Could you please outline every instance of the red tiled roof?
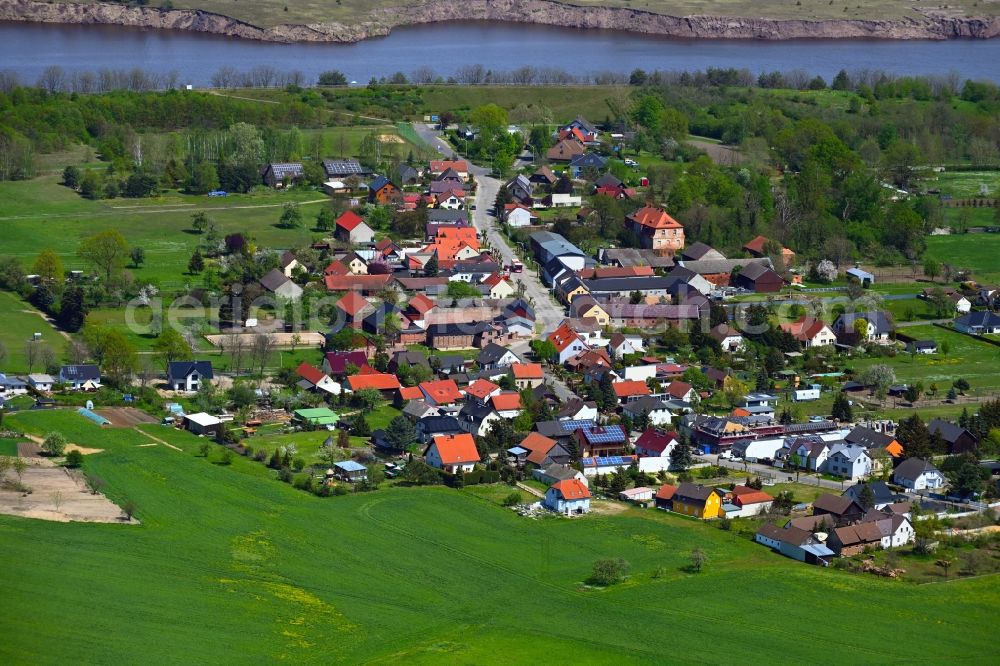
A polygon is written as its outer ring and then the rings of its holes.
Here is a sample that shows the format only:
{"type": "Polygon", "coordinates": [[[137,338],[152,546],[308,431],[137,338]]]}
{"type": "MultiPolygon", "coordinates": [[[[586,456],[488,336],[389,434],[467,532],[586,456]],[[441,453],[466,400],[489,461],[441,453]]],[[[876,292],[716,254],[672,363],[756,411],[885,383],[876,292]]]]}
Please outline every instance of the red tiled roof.
{"type": "Polygon", "coordinates": [[[361,374],[350,376],[346,379],[352,391],[356,391],[365,389],[388,390],[399,389],[400,385],[398,378],[394,375],[386,373],[376,373],[372,374],[361,374]]]}
{"type": "Polygon", "coordinates": [[[635,442],[635,447],[650,451],[661,453],[666,450],[672,442],[677,440],[677,436],[675,432],[669,431],[662,431],[655,428],[647,428],[635,442]]]}
{"type": "Polygon", "coordinates": [[[521,397],[519,393],[515,391],[503,392],[492,396],[491,401],[494,409],[501,411],[515,410],[521,408],[521,397]]]}
{"type": "Polygon", "coordinates": [[[357,291],[350,291],[335,304],[348,315],[353,317],[371,304],[357,291]]]}
{"type": "Polygon", "coordinates": [[[328,291],[375,291],[386,286],[394,277],[390,274],[377,274],[375,275],[328,275],[324,278],[326,287],[328,291]]]}
{"type": "Polygon", "coordinates": [[[302,362],[298,367],[296,371],[298,375],[315,385],[319,384],[326,375],[322,370],[306,362],[302,362]]]}
{"type": "Polygon", "coordinates": [[[642,226],[654,229],[682,228],[682,225],[673,218],[665,211],[659,208],[650,206],[645,206],[632,214],[629,218],[642,226]]]}
{"type": "Polygon", "coordinates": [[[532,452],[540,452],[546,455],[558,442],[537,432],[531,432],[521,441],[520,446],[532,452]]]}
{"type": "Polygon", "coordinates": [[[515,363],[510,366],[514,379],[540,379],[544,377],[544,373],[541,364],[537,363],[515,363]]]}
{"type": "Polygon", "coordinates": [[[399,389],[399,393],[402,400],[418,400],[423,399],[423,393],[418,385],[411,387],[402,387],[399,389]]]}
{"type": "Polygon", "coordinates": [[[336,221],[337,226],[344,229],[349,232],[355,229],[360,224],[364,222],[363,218],[362,218],[352,211],[348,210],[338,217],[336,221]]]}
{"type": "Polygon", "coordinates": [[[447,404],[459,401],[463,397],[454,380],[448,379],[424,382],[419,385],[420,389],[428,398],[436,404],[447,404]]]}
{"type": "Polygon", "coordinates": [[[677,487],[669,484],[663,484],[658,490],[656,494],[656,499],[668,500],[672,499],[677,490],[677,487]]]}
{"type": "Polygon", "coordinates": [[[480,378],[471,383],[466,389],[466,394],[477,398],[484,401],[490,394],[501,389],[498,385],[485,379],[480,378]]]}
{"type": "Polygon", "coordinates": [[[474,439],[468,432],[449,436],[443,435],[435,436],[433,441],[443,464],[448,465],[467,463],[476,463],[480,461],[480,457],[474,439]]]}
{"type": "Polygon", "coordinates": [[[692,388],[691,384],[680,381],[672,381],[666,388],[666,393],[673,398],[682,399],[690,392],[692,388]]]}
{"type": "Polygon", "coordinates": [[[425,314],[430,310],[437,306],[434,301],[424,294],[416,294],[409,302],[409,308],[421,314],[425,314]]]}
{"type": "Polygon", "coordinates": [[[641,395],[650,395],[651,392],[646,382],[639,380],[626,380],[628,381],[616,382],[612,384],[616,396],[620,398],[641,395]]]}
{"type": "Polygon", "coordinates": [[[734,503],[738,506],[742,506],[773,501],[773,497],[763,491],[740,485],[735,487],[732,492],[734,496],[734,503]]]}
{"type": "Polygon", "coordinates": [[[588,488],[579,479],[565,479],[554,484],[550,487],[554,489],[566,500],[585,499],[591,496],[588,488]]]}
{"type": "Polygon", "coordinates": [[[460,173],[464,172],[468,172],[468,163],[464,160],[432,160],[430,163],[430,169],[432,173],[442,173],[450,168],[451,168],[460,173]]]}
{"type": "Polygon", "coordinates": [[[339,260],[333,260],[324,270],[324,275],[336,275],[341,276],[350,274],[350,269],[339,260]]]}
{"type": "Polygon", "coordinates": [[[568,323],[563,323],[547,337],[551,341],[560,353],[568,347],[575,341],[579,339],[579,335],[570,327],[568,323]]]}

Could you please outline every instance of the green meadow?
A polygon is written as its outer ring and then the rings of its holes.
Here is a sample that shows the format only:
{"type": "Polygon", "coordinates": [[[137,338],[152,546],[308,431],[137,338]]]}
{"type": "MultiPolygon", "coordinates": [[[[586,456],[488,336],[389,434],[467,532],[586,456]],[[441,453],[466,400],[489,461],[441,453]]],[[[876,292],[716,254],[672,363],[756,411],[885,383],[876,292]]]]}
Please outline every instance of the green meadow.
{"type": "MultiPolygon", "coordinates": [[[[66,341],[62,334],[58,332],[29,304],[22,301],[12,293],[0,291],[0,341],[7,353],[6,359],[0,362],[0,372],[11,374],[29,372],[25,355],[25,344],[36,333],[40,333],[44,341],[61,357],[66,341]]],[[[46,371],[37,364],[33,368],[34,373],[46,371]]]]}
{"type": "Polygon", "coordinates": [[[736,657],[748,663],[799,662],[845,664],[990,660],[993,648],[992,621],[1000,596],[996,579],[983,578],[920,586],[806,566],[780,557],[734,533],[648,509],[571,519],[524,519],[496,504],[500,494],[483,489],[385,488],[376,492],[320,499],[271,479],[261,466],[239,458],[227,467],[194,455],[200,439],[152,425],[145,428],[157,437],[167,432],[180,451],[161,446],[134,430],[103,430],[71,412],[33,412],[8,418],[11,425],[33,432],[62,431],[73,442],[105,449],[86,458],[85,469],[106,479],[111,499],[135,502],[141,526],[58,523],[0,516],[4,613],[0,658],[6,663],[248,663],[276,661],[358,663],[524,663],[554,658],[584,663],[719,663],[736,657]],[[629,579],[617,586],[599,590],[583,584],[595,559],[621,556],[631,564],[629,579]],[[685,571],[693,547],[704,550],[708,561],[699,575],[685,571]]]}

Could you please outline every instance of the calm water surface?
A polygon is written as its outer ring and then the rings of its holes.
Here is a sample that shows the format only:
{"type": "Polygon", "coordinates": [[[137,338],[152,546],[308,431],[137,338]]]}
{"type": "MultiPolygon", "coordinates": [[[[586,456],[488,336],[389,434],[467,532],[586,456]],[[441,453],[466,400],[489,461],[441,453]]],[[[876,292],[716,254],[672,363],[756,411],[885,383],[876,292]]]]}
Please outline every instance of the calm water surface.
{"type": "Polygon", "coordinates": [[[408,74],[420,66],[429,66],[444,77],[454,73],[460,66],[478,63],[495,70],[511,70],[523,65],[560,68],[578,75],[608,70],[626,72],[634,69],[689,70],[717,67],[747,68],[753,72],[802,69],[829,79],[839,70],[878,69],[903,74],[945,74],[956,71],[963,78],[1000,80],[1000,39],[949,41],[798,41],[780,42],[670,39],[610,31],[589,31],[538,26],[463,23],[435,24],[396,29],[390,36],[352,44],[273,44],[191,33],[98,26],[13,24],[0,22],[0,69],[14,69],[27,82],[34,82],[45,67],[56,63],[69,71],[139,67],[156,73],[179,72],[181,82],[207,86],[213,73],[225,66],[246,70],[256,65],[269,65],[280,71],[301,70],[311,82],[320,71],[337,68],[359,82],[401,71],[408,74]]]}

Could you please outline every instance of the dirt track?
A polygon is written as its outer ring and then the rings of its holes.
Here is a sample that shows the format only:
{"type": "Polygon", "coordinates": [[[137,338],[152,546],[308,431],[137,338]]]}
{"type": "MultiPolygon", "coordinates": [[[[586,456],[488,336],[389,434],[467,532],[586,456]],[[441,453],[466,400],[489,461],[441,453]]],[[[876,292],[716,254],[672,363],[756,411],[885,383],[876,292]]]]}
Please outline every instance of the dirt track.
{"type": "Polygon", "coordinates": [[[131,407],[121,407],[119,408],[102,408],[95,410],[97,414],[109,420],[112,427],[130,428],[142,424],[154,424],[158,423],[157,419],[142,411],[131,407]]]}

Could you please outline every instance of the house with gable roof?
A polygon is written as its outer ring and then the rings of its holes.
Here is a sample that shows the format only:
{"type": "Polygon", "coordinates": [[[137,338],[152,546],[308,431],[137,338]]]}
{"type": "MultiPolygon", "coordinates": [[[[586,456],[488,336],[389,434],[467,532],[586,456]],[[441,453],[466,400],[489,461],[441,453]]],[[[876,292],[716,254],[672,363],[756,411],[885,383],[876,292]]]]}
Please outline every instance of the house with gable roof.
{"type": "Polygon", "coordinates": [[[634,212],[626,218],[627,226],[639,239],[643,247],[665,254],[670,254],[678,252],[684,247],[685,239],[683,226],[662,209],[652,206],[646,206],[634,212]]]}
{"type": "Polygon", "coordinates": [[[580,515],[588,513],[590,509],[590,499],[591,495],[588,487],[578,479],[573,478],[556,482],[547,490],[542,504],[550,510],[565,515],[580,515]]]}
{"type": "Polygon", "coordinates": [[[348,210],[341,214],[336,220],[335,233],[335,237],[341,240],[355,245],[372,243],[374,240],[374,232],[365,222],[361,217],[352,211],[348,210]]]}
{"type": "Polygon", "coordinates": [[[440,435],[434,436],[424,455],[428,465],[454,474],[460,472],[471,472],[481,460],[474,440],[471,434],[465,433],[450,435],[440,435]]]}

